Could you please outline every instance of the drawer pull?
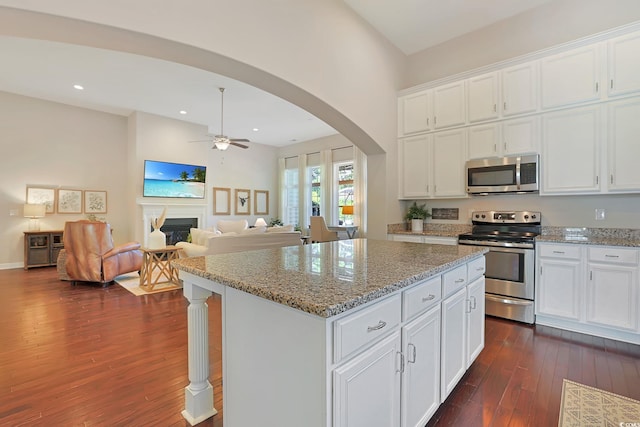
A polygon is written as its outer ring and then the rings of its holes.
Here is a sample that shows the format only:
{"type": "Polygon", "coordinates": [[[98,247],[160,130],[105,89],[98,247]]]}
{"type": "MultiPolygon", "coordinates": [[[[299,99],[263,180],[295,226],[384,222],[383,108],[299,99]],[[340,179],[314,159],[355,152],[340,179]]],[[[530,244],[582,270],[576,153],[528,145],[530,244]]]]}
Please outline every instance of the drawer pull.
{"type": "Polygon", "coordinates": [[[416,348],[414,344],[410,343],[408,345],[408,351],[409,355],[407,358],[407,363],[415,363],[416,361],[416,348]],[[411,357],[411,358],[409,357],[410,355],[411,357]]]}
{"type": "Polygon", "coordinates": [[[465,279],[461,279],[463,278],[455,280],[455,283],[462,283],[466,280],[465,279]]]}
{"type": "Polygon", "coordinates": [[[563,254],[566,252],[562,251],[558,251],[554,250],[553,253],[556,254],[563,254]]]}
{"type": "Polygon", "coordinates": [[[484,267],[479,267],[475,269],[477,270],[475,271],[484,271],[484,267]]]}
{"type": "Polygon", "coordinates": [[[619,256],[617,255],[613,255],[605,254],[605,257],[608,258],[619,258],[619,256]]]}
{"type": "Polygon", "coordinates": [[[382,329],[383,328],[386,326],[386,322],[380,320],[378,324],[374,326],[369,326],[367,327],[367,331],[370,332],[382,329]]]}
{"type": "Polygon", "coordinates": [[[430,294],[426,297],[423,297],[422,300],[422,302],[425,302],[435,299],[435,295],[434,294],[430,294]]]}

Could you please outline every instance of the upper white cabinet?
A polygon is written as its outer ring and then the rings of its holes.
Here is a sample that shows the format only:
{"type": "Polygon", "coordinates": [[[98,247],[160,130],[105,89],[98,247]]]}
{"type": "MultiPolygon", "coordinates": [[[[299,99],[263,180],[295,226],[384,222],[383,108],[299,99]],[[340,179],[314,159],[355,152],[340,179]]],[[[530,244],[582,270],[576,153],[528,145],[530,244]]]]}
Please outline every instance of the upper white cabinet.
{"type": "Polygon", "coordinates": [[[453,126],[466,124],[465,84],[464,80],[454,83],[437,87],[433,89],[434,105],[434,128],[438,129],[453,126]]]}
{"type": "Polygon", "coordinates": [[[403,139],[398,142],[398,160],[399,182],[399,193],[401,198],[425,198],[430,196],[432,191],[430,162],[432,157],[431,152],[432,135],[421,135],[403,139]]]}
{"type": "Polygon", "coordinates": [[[488,123],[469,127],[468,132],[468,151],[470,159],[474,159],[496,157],[500,156],[502,145],[501,141],[502,141],[501,135],[502,127],[499,123],[488,123]]]}
{"type": "Polygon", "coordinates": [[[539,142],[540,136],[539,125],[540,119],[536,116],[529,116],[520,118],[469,127],[468,134],[468,151],[470,159],[497,157],[520,154],[531,154],[539,152],[539,142]]]}
{"type": "Polygon", "coordinates": [[[439,132],[433,134],[433,154],[430,167],[433,169],[433,197],[466,197],[465,184],[466,137],[467,130],[463,128],[454,130],[439,132]]]}
{"type": "Polygon", "coordinates": [[[609,41],[607,46],[608,56],[608,73],[607,92],[610,97],[624,95],[640,91],[640,33],[632,33],[632,34],[616,38],[609,41]]]}
{"type": "Polygon", "coordinates": [[[486,120],[498,118],[498,72],[493,72],[468,79],[468,99],[467,103],[469,123],[486,120]]]}
{"type": "Polygon", "coordinates": [[[547,109],[598,100],[600,96],[600,70],[601,66],[600,53],[600,45],[590,45],[543,58],[541,64],[542,109],[547,109]]]}
{"type": "Polygon", "coordinates": [[[543,115],[542,177],[542,194],[595,193],[600,191],[599,163],[600,113],[600,105],[591,106],[555,112],[543,115]]]}
{"type": "Polygon", "coordinates": [[[400,97],[398,100],[398,136],[409,135],[430,130],[432,118],[432,91],[428,90],[400,97]]]}
{"type": "Polygon", "coordinates": [[[627,100],[613,102],[608,105],[608,136],[607,140],[608,156],[608,166],[607,189],[611,192],[640,190],[640,168],[638,168],[637,161],[640,157],[640,144],[638,139],[640,135],[640,98],[634,98],[627,100]]]}
{"type": "Polygon", "coordinates": [[[508,116],[526,113],[531,113],[538,110],[538,62],[528,62],[530,63],[521,64],[503,69],[501,73],[502,77],[502,116],[508,116]]]}

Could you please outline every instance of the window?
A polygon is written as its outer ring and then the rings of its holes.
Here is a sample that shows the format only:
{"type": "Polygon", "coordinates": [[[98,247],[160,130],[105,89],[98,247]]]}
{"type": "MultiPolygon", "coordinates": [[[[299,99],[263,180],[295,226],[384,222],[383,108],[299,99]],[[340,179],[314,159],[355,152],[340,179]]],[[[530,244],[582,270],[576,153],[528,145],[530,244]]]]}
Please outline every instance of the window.
{"type": "Polygon", "coordinates": [[[309,168],[310,177],[309,181],[311,184],[311,216],[320,216],[321,190],[321,166],[313,166],[309,168]]]}
{"type": "Polygon", "coordinates": [[[336,193],[338,198],[337,203],[338,208],[337,217],[340,224],[353,224],[354,185],[353,162],[335,163],[335,175],[337,179],[337,191],[336,193]]]}
{"type": "Polygon", "coordinates": [[[297,169],[285,169],[284,178],[284,187],[283,192],[285,203],[285,209],[283,215],[283,220],[284,224],[298,224],[299,220],[299,197],[298,170],[297,169]]]}

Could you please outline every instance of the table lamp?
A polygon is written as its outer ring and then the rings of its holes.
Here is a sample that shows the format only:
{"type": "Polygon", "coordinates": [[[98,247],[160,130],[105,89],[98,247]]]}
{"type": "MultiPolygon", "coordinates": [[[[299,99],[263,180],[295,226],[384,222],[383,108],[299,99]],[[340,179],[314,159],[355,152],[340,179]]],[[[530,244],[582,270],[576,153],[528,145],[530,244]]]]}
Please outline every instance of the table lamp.
{"type": "Polygon", "coordinates": [[[258,217],[254,225],[256,227],[266,227],[267,225],[265,219],[260,217],[259,219],[258,217]]]}
{"type": "Polygon", "coordinates": [[[30,218],[29,229],[31,231],[40,231],[40,226],[38,219],[44,217],[46,213],[46,204],[24,204],[23,217],[30,218]]]}
{"type": "Polygon", "coordinates": [[[342,206],[342,214],[345,215],[353,215],[354,213],[354,207],[353,205],[350,205],[346,206],[342,206]]]}

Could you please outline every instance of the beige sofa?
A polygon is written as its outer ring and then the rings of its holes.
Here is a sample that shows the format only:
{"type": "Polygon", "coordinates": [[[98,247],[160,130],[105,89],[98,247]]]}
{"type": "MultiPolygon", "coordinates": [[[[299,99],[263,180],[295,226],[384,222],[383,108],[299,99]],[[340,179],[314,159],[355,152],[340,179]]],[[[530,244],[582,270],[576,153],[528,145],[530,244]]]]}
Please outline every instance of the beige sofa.
{"type": "MultiPolygon", "coordinates": [[[[219,254],[298,245],[302,244],[300,231],[293,231],[293,227],[257,227],[253,228],[235,229],[239,231],[229,231],[222,233],[217,227],[214,231],[191,228],[191,234],[192,242],[179,242],[175,245],[183,250],[183,255],[188,257],[219,254]]],[[[231,228],[222,228],[226,230],[231,228]]]]}

